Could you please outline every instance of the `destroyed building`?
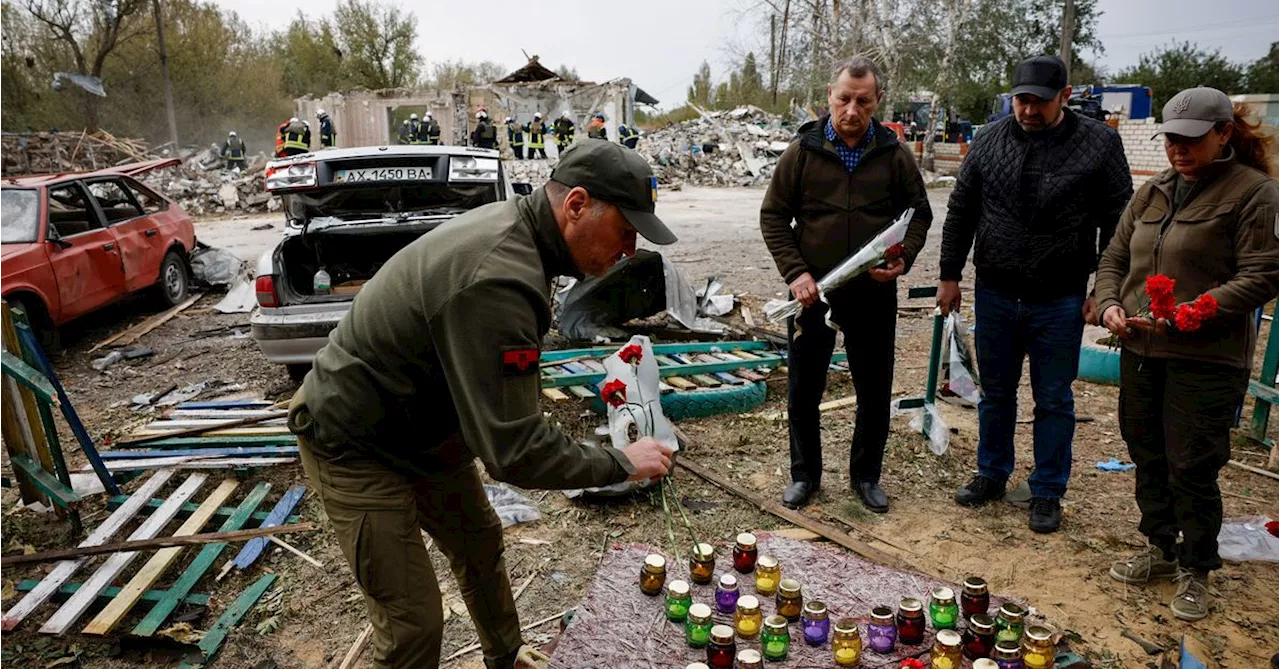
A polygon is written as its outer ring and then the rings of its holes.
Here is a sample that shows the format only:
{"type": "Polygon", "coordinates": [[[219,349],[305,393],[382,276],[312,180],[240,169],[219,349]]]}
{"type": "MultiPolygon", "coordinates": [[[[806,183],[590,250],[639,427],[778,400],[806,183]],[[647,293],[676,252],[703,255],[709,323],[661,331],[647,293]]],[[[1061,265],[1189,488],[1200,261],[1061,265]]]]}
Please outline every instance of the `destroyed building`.
{"type": "Polygon", "coordinates": [[[587,124],[595,113],[605,113],[610,141],[617,141],[617,127],[620,123],[633,125],[637,104],[654,105],[658,102],[627,78],[618,78],[602,83],[566,80],[539,63],[535,55],[525,66],[492,83],[447,90],[393,89],[352,91],[345,93],[331,93],[319,99],[308,96],[295,100],[297,118],[314,118],[318,109],[325,109],[334,123],[339,147],[374,146],[394,143],[399,130],[397,119],[408,117],[406,109],[421,116],[429,111],[441,127],[441,136],[446,143],[461,145],[475,127],[475,112],[483,107],[496,124],[509,115],[522,125],[540,112],[548,126],[565,111],[569,111],[580,135],[585,136],[587,124]]]}

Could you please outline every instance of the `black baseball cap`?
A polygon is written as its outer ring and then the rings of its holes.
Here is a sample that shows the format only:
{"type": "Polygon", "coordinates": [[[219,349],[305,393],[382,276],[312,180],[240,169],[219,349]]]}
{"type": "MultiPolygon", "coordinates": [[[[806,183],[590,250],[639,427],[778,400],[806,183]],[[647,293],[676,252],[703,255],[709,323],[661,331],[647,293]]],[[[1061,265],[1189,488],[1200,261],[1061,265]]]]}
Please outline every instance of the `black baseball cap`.
{"type": "Polygon", "coordinates": [[[678,237],[654,214],[657,195],[657,180],[647,161],[632,149],[601,139],[589,139],[576,143],[563,152],[550,178],[568,187],[582,187],[593,197],[617,206],[629,224],[650,242],[660,245],[674,244],[678,237]]]}
{"type": "Polygon", "coordinates": [[[1059,57],[1046,55],[1029,58],[1019,62],[1015,69],[1011,95],[1030,94],[1046,100],[1056,97],[1060,91],[1068,86],[1066,65],[1059,57]]]}

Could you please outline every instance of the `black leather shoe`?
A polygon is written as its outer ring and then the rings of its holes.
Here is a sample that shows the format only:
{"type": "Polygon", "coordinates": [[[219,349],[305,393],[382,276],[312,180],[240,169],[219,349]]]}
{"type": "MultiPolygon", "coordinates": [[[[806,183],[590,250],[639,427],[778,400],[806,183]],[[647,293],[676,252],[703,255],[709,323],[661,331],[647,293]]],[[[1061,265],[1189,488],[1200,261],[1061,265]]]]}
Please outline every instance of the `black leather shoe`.
{"type": "Polygon", "coordinates": [[[854,484],[854,488],[866,508],[875,513],[887,513],[889,509],[889,503],[886,495],[877,482],[865,481],[859,481],[854,484]]]}
{"type": "Polygon", "coordinates": [[[1032,498],[1030,505],[1029,526],[1035,533],[1051,533],[1057,531],[1061,524],[1062,516],[1060,503],[1058,499],[1032,498]]]}
{"type": "Polygon", "coordinates": [[[965,486],[959,489],[955,495],[955,501],[959,504],[967,506],[977,506],[1003,498],[1005,494],[1005,483],[978,474],[965,486]]]}
{"type": "Polygon", "coordinates": [[[811,496],[819,491],[821,485],[807,481],[797,481],[790,485],[784,493],[782,503],[789,509],[796,510],[807,504],[811,496]]]}

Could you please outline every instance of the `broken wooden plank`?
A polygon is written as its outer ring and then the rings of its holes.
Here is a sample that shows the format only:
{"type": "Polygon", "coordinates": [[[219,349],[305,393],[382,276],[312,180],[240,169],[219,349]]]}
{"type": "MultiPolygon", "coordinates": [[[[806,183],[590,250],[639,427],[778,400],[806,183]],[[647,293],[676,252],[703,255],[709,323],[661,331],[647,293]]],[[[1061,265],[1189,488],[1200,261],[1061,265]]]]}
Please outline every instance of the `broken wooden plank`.
{"type": "Polygon", "coordinates": [[[275,535],[272,535],[266,538],[272,543],[282,548],[309,563],[318,568],[323,568],[324,564],[306,553],[297,548],[275,535]]]}
{"type": "Polygon", "coordinates": [[[713,377],[706,374],[696,374],[690,377],[705,387],[715,388],[723,385],[720,381],[713,377]]]}
{"type": "MultiPolygon", "coordinates": [[[[237,507],[223,506],[216,511],[212,520],[224,522],[236,513],[237,507]]],[[[164,499],[154,498],[144,505],[139,512],[139,515],[148,515],[163,504],[164,499]]],[[[253,512],[249,517],[246,525],[258,526],[268,517],[269,511],[253,512]]],[[[194,503],[188,502],[178,512],[177,519],[184,519],[197,510],[198,506],[194,503]]],[[[121,495],[107,499],[108,509],[114,510],[129,499],[129,496],[121,495]]],[[[297,515],[291,515],[285,522],[290,524],[300,522],[301,517],[297,515]]]]}
{"type": "Polygon", "coordinates": [[[812,541],[821,537],[821,535],[811,530],[803,528],[786,528],[777,530],[770,530],[769,533],[772,536],[782,537],[799,541],[812,541]]]}
{"type": "Polygon", "coordinates": [[[557,388],[545,388],[541,390],[543,395],[554,402],[562,402],[567,401],[571,398],[557,388]]]}
{"type": "MultiPolygon", "coordinates": [[[[217,428],[218,426],[231,420],[238,420],[244,417],[229,417],[225,419],[209,418],[190,419],[174,418],[154,421],[144,426],[140,430],[148,433],[160,431],[176,431],[194,428],[209,427],[217,428]]],[[[286,417],[281,415],[281,412],[276,411],[258,415],[268,418],[262,422],[262,426],[285,426],[286,417]]]]}
{"type": "Polygon", "coordinates": [[[134,343],[141,337],[167,322],[179,313],[189,307],[201,298],[202,294],[197,293],[181,303],[161,313],[148,318],[136,325],[118,333],[98,343],[89,350],[90,354],[103,347],[111,345],[124,346],[134,343]]]}
{"type": "MultiPolygon", "coordinates": [[[[896,568],[907,567],[901,559],[890,555],[854,538],[842,530],[767,500],[738,486],[721,476],[684,457],[677,460],[679,466],[722,489],[755,505],[762,510],[820,535],[873,562],[896,568]]],[[[688,442],[687,437],[677,430],[682,441],[688,442]]]]}
{"type": "MultiPolygon", "coordinates": [[[[561,619],[572,609],[569,609],[562,612],[550,615],[546,617],[523,626],[519,631],[526,632],[550,622],[561,619]]],[[[477,642],[461,648],[442,660],[446,663],[452,660],[480,649],[482,644],[477,642]]]]}
{"type": "MultiPolygon", "coordinates": [[[[169,458],[149,458],[110,460],[105,463],[110,472],[134,471],[161,468],[169,468],[182,470],[203,469],[213,469],[269,466],[296,462],[296,457],[220,457],[212,455],[199,455],[169,458]]],[[[80,471],[89,471],[91,467],[87,465],[80,471]]]]}
{"type": "MultiPolygon", "coordinates": [[[[139,601],[142,605],[153,604],[161,600],[168,595],[168,591],[163,589],[155,589],[144,592],[139,601]]],[[[55,600],[63,600],[72,595],[81,587],[82,583],[69,582],[61,585],[54,596],[55,600]]],[[[192,606],[208,606],[211,597],[209,594],[189,594],[184,598],[183,603],[192,606]]],[[[113,586],[105,589],[99,596],[99,603],[107,603],[119,594],[121,588],[113,586]]],[[[29,592],[39,585],[40,581],[33,579],[24,579],[17,584],[16,592],[29,592]]]]}
{"type": "MultiPolygon", "coordinates": [[[[134,627],[130,634],[134,636],[149,637],[156,633],[168,617],[192,590],[225,549],[228,544],[225,541],[204,546],[180,577],[170,587],[167,596],[157,603],[138,625],[134,627]]],[[[255,486],[248,496],[240,503],[218,530],[223,533],[241,529],[271,489],[271,483],[262,482],[255,486]]]]}
{"type": "Polygon", "coordinates": [[[755,382],[765,381],[767,379],[764,375],[748,369],[739,369],[732,372],[741,378],[754,383],[755,382]]]}
{"type": "Polygon", "coordinates": [[[1263,469],[1234,460],[1230,460],[1228,464],[1243,470],[1275,479],[1280,479],[1280,473],[1275,472],[1263,469]]]}
{"type": "Polygon", "coordinates": [[[258,399],[246,399],[244,400],[228,400],[193,402],[186,402],[178,404],[176,408],[181,410],[190,409],[265,409],[271,407],[273,403],[269,401],[258,399]]]}
{"type": "Polygon", "coordinates": [[[569,387],[570,392],[576,397],[582,399],[590,399],[596,397],[596,393],[587,387],[578,385],[569,387]]]}
{"type": "Polygon", "coordinates": [[[280,435],[246,436],[210,436],[167,438],[148,443],[147,447],[155,449],[194,448],[236,446],[276,446],[293,445],[297,443],[296,436],[291,434],[280,435]]]}
{"type": "MultiPolygon", "coordinates": [[[[728,342],[696,342],[656,344],[652,346],[655,357],[672,353],[705,352],[713,349],[726,350],[730,349],[739,350],[767,350],[771,347],[769,343],[754,341],[730,341],[728,342]]],[[[586,356],[592,358],[601,358],[617,353],[622,345],[596,347],[585,349],[568,349],[542,352],[541,359],[546,362],[553,362],[563,360],[574,360],[581,356],[586,356]]]]}
{"type": "MultiPolygon", "coordinates": [[[[210,438],[247,437],[266,438],[290,436],[287,426],[283,425],[265,427],[251,426],[213,430],[203,433],[203,437],[210,438]]],[[[155,438],[163,441],[171,431],[159,430],[142,430],[131,435],[134,439],[144,437],[155,438]]],[[[122,446],[135,445],[135,443],[120,442],[122,446]]]]}
{"type": "Polygon", "coordinates": [[[137,445],[163,439],[170,439],[178,437],[193,436],[216,431],[224,431],[234,428],[253,425],[271,420],[287,417],[287,410],[261,416],[222,422],[211,426],[194,427],[184,430],[166,431],[161,434],[124,439],[116,443],[120,445],[137,445]]]}
{"type": "Polygon", "coordinates": [[[367,624],[365,628],[353,643],[344,657],[338,669],[353,669],[370,642],[374,629],[372,624],[367,624]]]}
{"type": "Polygon", "coordinates": [[[109,461],[122,460],[145,459],[161,457],[172,457],[176,458],[196,456],[204,456],[212,458],[219,457],[293,456],[298,454],[298,446],[240,446],[182,449],[164,450],[137,450],[111,451],[103,453],[103,459],[109,461]]]}
{"type": "Polygon", "coordinates": [[[50,551],[6,559],[11,563],[18,563],[35,558],[45,557],[33,561],[44,562],[95,554],[113,553],[70,599],[49,618],[39,631],[48,634],[63,634],[77,621],[105,588],[109,586],[137,555],[136,549],[120,552],[120,548],[110,549],[114,546],[151,539],[161,532],[185,502],[198,491],[207,478],[205,474],[197,473],[190,475],[166,500],[165,504],[142,523],[129,537],[129,541],[118,544],[105,544],[101,546],[65,551],[50,551]]]}
{"type": "MultiPolygon", "coordinates": [[[[144,593],[154,585],[182,551],[181,547],[161,549],[147,561],[121,590],[120,594],[98,613],[82,631],[86,635],[104,635],[110,632],[136,605],[144,593]]],[[[228,479],[223,481],[199,506],[195,513],[191,514],[175,532],[173,536],[188,536],[197,534],[238,487],[238,480],[228,479]]]]}
{"type": "Polygon", "coordinates": [[[172,420],[183,419],[214,419],[223,421],[260,416],[264,416],[273,412],[270,408],[254,409],[189,409],[173,408],[163,412],[162,417],[172,420]]]}
{"type": "Polygon", "coordinates": [[[755,327],[756,324],[751,310],[749,306],[743,304],[741,307],[740,312],[745,324],[748,328],[755,327]]]}
{"type": "Polygon", "coordinates": [[[6,350],[0,350],[0,367],[4,374],[14,379],[23,386],[35,394],[39,400],[53,406],[60,406],[60,401],[55,390],[44,375],[29,365],[16,355],[6,350]]]}
{"type": "Polygon", "coordinates": [[[685,390],[694,389],[698,387],[697,385],[682,377],[677,376],[666,377],[665,381],[678,389],[685,390]]]}
{"type": "MultiPolygon", "coordinates": [[[[13,630],[27,616],[52,596],[87,560],[87,556],[62,561],[31,591],[4,614],[0,627],[5,631],[13,630]]],[[[132,497],[117,509],[83,541],[78,546],[83,549],[102,545],[125,525],[168,480],[175,473],[171,470],[161,470],[152,475],[132,497]]],[[[11,559],[6,558],[3,563],[12,564],[11,559]]]]}
{"type": "Polygon", "coordinates": [[[714,377],[726,384],[733,385],[740,385],[748,382],[746,380],[734,374],[727,372],[716,372],[714,377]]]}
{"type": "Polygon", "coordinates": [[[274,573],[263,576],[238,596],[201,640],[198,645],[202,653],[204,662],[199,665],[193,665],[185,662],[179,665],[180,669],[192,669],[196,666],[207,665],[215,656],[230,632],[258,602],[278,577],[274,573]]]}
{"type": "Polygon", "coordinates": [[[69,508],[83,499],[70,487],[59,481],[57,477],[41,468],[37,462],[24,454],[12,454],[9,459],[12,466],[27,477],[40,491],[48,495],[54,503],[63,508],[69,508]]]}
{"type": "Polygon", "coordinates": [[[4,562],[8,564],[25,564],[60,560],[77,557],[123,552],[136,552],[160,548],[167,548],[183,546],[238,542],[269,535],[316,531],[320,527],[311,521],[294,524],[223,532],[204,533],[185,536],[171,536],[132,540],[92,547],[54,550],[28,554],[17,554],[3,557],[4,562]]]}
{"type": "MultiPolygon", "coordinates": [[[[306,486],[298,485],[289,489],[276,504],[261,527],[266,528],[279,526],[297,505],[307,490],[306,486]]],[[[251,540],[247,543],[233,561],[237,568],[244,570],[253,564],[259,557],[269,542],[265,536],[251,540]]]]}
{"type": "MultiPolygon", "coordinates": [[[[856,395],[851,395],[841,398],[821,403],[818,408],[820,412],[825,412],[856,405],[856,395]]],[[[786,420],[788,417],[788,412],[784,410],[779,412],[762,414],[751,414],[754,416],[765,420],[776,421],[786,420]]]]}

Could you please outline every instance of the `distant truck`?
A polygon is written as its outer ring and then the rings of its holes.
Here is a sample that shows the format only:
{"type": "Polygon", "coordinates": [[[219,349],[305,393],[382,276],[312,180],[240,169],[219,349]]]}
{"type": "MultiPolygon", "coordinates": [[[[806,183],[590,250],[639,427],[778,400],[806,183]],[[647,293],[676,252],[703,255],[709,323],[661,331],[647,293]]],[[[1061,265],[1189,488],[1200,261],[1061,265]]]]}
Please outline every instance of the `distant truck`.
{"type": "MultiPolygon", "coordinates": [[[[1073,109],[1091,117],[1102,118],[1109,116],[1122,119],[1144,119],[1152,116],[1152,92],[1150,88],[1142,85],[1119,84],[1102,86],[1087,86],[1073,90],[1068,106],[1073,109]]],[[[991,113],[988,118],[988,123],[993,122],[1012,114],[1012,94],[1002,93],[994,99],[991,113]]]]}

